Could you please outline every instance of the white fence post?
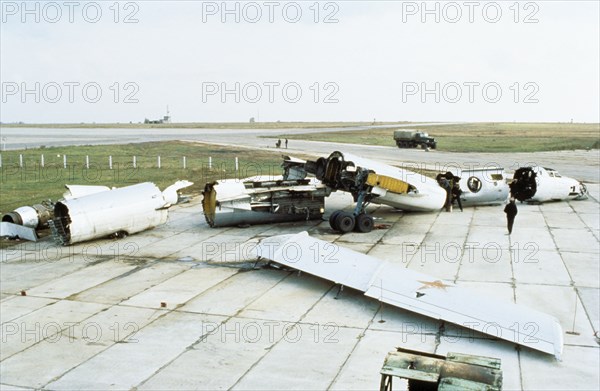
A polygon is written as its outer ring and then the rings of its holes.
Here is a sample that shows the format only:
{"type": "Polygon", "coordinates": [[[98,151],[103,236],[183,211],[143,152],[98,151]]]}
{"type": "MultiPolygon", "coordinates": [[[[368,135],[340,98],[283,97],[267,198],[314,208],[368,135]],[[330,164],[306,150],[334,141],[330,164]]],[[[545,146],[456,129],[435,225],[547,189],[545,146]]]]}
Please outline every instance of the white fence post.
{"type": "Polygon", "coordinates": [[[109,155],[109,169],[112,170],[113,168],[113,164],[112,155],[109,155]]]}
{"type": "Polygon", "coordinates": [[[212,157],[209,157],[208,164],[208,168],[211,169],[212,169],[212,157]]]}
{"type": "Polygon", "coordinates": [[[133,156],[133,168],[135,169],[137,166],[136,156],[133,156]]]}
{"type": "Polygon", "coordinates": [[[89,155],[86,155],[86,169],[89,169],[89,155]]]}
{"type": "Polygon", "coordinates": [[[183,169],[185,170],[187,168],[186,165],[186,158],[184,155],[183,160],[183,169]]]}
{"type": "Polygon", "coordinates": [[[159,170],[161,167],[161,159],[160,154],[157,158],[157,163],[159,170]]]}
{"type": "Polygon", "coordinates": [[[45,159],[43,154],[41,154],[40,163],[42,168],[46,167],[45,166],[45,159]]]}
{"type": "Polygon", "coordinates": [[[23,155],[21,154],[19,154],[19,164],[20,168],[23,168],[23,155]]]}
{"type": "Polygon", "coordinates": [[[67,167],[67,156],[65,153],[63,156],[63,168],[66,169],[67,167]]]}

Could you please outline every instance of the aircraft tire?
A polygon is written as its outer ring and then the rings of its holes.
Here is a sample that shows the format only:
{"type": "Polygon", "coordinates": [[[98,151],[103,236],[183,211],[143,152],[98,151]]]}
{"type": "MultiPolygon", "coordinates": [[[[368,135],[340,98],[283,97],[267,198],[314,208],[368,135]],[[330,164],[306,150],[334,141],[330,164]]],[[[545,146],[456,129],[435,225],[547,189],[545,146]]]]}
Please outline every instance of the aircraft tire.
{"type": "Polygon", "coordinates": [[[338,230],[343,233],[347,233],[353,230],[355,226],[355,219],[352,213],[345,212],[341,212],[335,219],[335,223],[338,230]]]}
{"type": "Polygon", "coordinates": [[[336,219],[339,214],[343,212],[342,210],[337,210],[332,213],[329,218],[329,222],[330,226],[333,230],[338,231],[339,229],[336,224],[336,219]]]}
{"type": "Polygon", "coordinates": [[[364,213],[361,213],[356,219],[356,225],[355,230],[358,232],[362,233],[366,233],[371,232],[374,226],[374,224],[373,217],[368,215],[364,213]]]}

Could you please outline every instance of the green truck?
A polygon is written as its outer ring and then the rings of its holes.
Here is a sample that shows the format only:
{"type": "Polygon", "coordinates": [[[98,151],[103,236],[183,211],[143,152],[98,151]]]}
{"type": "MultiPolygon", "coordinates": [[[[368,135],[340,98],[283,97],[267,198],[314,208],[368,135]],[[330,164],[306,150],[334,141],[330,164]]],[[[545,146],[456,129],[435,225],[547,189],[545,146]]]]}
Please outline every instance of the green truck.
{"type": "Polygon", "coordinates": [[[414,130],[395,130],[394,133],[394,140],[396,141],[396,145],[400,148],[415,148],[419,146],[424,149],[436,149],[437,144],[434,138],[431,137],[426,133],[414,130]]]}

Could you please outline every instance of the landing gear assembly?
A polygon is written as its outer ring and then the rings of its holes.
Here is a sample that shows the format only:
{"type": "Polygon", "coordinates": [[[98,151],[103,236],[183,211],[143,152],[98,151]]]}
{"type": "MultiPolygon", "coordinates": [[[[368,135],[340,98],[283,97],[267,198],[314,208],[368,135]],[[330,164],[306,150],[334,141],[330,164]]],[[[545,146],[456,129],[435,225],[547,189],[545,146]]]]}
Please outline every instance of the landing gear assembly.
{"type": "Polygon", "coordinates": [[[366,191],[359,191],[357,198],[357,203],[353,213],[347,212],[340,210],[333,212],[329,218],[329,222],[332,229],[345,233],[353,231],[364,233],[371,232],[374,226],[374,221],[372,216],[368,215],[365,211],[365,209],[368,204],[368,195],[366,191]]]}
{"type": "Polygon", "coordinates": [[[374,222],[373,217],[363,212],[356,215],[352,213],[339,210],[332,213],[329,219],[329,222],[332,229],[343,233],[347,233],[353,231],[364,233],[371,232],[374,226],[374,222]]]}

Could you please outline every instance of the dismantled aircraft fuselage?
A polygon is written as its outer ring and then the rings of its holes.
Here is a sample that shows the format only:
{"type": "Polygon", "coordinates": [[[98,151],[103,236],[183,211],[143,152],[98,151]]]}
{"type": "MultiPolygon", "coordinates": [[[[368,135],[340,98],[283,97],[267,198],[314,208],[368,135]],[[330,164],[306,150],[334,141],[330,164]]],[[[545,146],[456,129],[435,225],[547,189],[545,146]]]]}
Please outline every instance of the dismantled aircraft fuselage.
{"type": "MultiPolygon", "coordinates": [[[[446,202],[447,193],[436,180],[412,171],[384,164],[347,153],[336,151],[329,156],[307,161],[291,157],[284,157],[284,174],[282,179],[249,178],[242,180],[223,180],[207,184],[204,191],[203,208],[208,225],[214,227],[305,220],[321,218],[324,212],[324,197],[337,190],[351,193],[356,204],[353,211],[334,211],[330,216],[329,221],[332,229],[346,233],[354,230],[358,232],[370,232],[374,226],[373,218],[365,212],[370,203],[386,205],[406,211],[428,212],[440,210],[446,202]],[[314,177],[309,181],[309,175],[314,177]]],[[[462,170],[462,179],[447,173],[461,190],[461,199],[465,206],[503,203],[509,193],[502,168],[462,170]]]]}
{"type": "Polygon", "coordinates": [[[587,190],[584,184],[572,178],[562,176],[556,171],[552,169],[536,166],[531,167],[522,167],[516,170],[513,176],[513,180],[510,185],[511,196],[520,201],[525,202],[539,202],[556,201],[570,199],[583,199],[587,198],[587,190]]]}
{"type": "Polygon", "coordinates": [[[212,227],[217,227],[254,224],[321,219],[324,212],[324,199],[331,191],[325,186],[308,179],[286,180],[279,178],[248,178],[243,180],[229,179],[206,184],[203,194],[203,206],[204,214],[208,224],[212,227]]]}
{"type": "Polygon", "coordinates": [[[168,208],[177,201],[173,197],[173,192],[193,184],[187,181],[179,181],[162,192],[155,184],[148,182],[125,187],[106,190],[96,185],[93,189],[84,189],[84,186],[72,187],[67,186],[69,194],[66,198],[56,203],[54,209],[54,217],[49,223],[55,240],[61,244],[66,245],[112,235],[123,236],[143,231],[157,226],[166,222],[168,215],[168,208]]]}
{"type": "Polygon", "coordinates": [[[456,170],[456,173],[448,172],[444,174],[439,174],[437,178],[444,178],[452,183],[451,187],[456,183],[458,186],[458,196],[456,190],[452,189],[453,199],[459,196],[462,206],[491,205],[505,203],[509,194],[509,187],[506,181],[506,177],[504,169],[499,167],[489,167],[487,168],[477,168],[462,170],[456,170]]]}
{"type": "Polygon", "coordinates": [[[435,180],[414,172],[380,163],[350,154],[336,151],[327,158],[320,158],[315,161],[308,161],[304,162],[297,159],[287,159],[284,163],[284,167],[288,176],[301,177],[311,174],[333,190],[339,190],[351,193],[356,203],[356,207],[353,212],[337,211],[331,214],[329,221],[332,228],[342,232],[349,232],[353,230],[360,232],[370,232],[373,227],[373,218],[366,213],[365,208],[370,203],[382,204],[408,211],[430,211],[439,210],[445,203],[446,193],[435,180]]]}

